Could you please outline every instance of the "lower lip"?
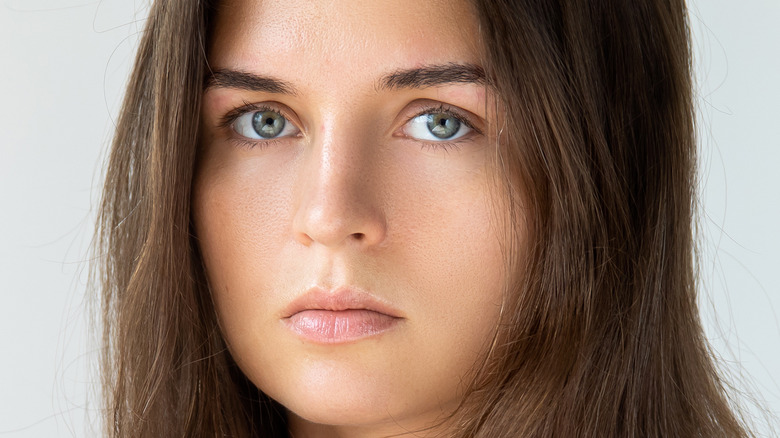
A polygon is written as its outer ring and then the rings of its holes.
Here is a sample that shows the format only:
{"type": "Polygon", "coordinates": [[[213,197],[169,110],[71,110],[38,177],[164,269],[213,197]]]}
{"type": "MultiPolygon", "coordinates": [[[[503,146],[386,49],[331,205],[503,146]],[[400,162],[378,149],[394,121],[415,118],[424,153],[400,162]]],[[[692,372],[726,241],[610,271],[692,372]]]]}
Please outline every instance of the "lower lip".
{"type": "Polygon", "coordinates": [[[285,320],[289,328],[303,338],[318,343],[331,344],[351,342],[383,333],[391,329],[398,323],[399,319],[379,312],[359,309],[352,309],[339,311],[319,310],[306,310],[297,313],[285,320]]]}

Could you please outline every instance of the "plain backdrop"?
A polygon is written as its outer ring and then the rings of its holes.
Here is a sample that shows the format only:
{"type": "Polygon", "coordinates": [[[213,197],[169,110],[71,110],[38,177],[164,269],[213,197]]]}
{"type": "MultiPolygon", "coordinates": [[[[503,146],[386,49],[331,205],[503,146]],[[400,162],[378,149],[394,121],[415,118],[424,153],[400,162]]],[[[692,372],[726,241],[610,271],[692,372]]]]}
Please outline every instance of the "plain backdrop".
{"type": "MultiPolygon", "coordinates": [[[[86,307],[87,250],[91,238],[102,165],[133,54],[148,6],[146,1],[116,0],[0,0],[0,245],[0,437],[49,437],[96,436],[97,407],[89,398],[97,386],[93,371],[96,345],[88,336],[88,314],[86,307]]],[[[780,407],[780,102],[780,0],[696,0],[689,4],[696,56],[697,104],[699,108],[701,217],[699,221],[701,286],[700,303],[708,338],[723,361],[723,366],[763,436],[778,436],[780,407]]]]}

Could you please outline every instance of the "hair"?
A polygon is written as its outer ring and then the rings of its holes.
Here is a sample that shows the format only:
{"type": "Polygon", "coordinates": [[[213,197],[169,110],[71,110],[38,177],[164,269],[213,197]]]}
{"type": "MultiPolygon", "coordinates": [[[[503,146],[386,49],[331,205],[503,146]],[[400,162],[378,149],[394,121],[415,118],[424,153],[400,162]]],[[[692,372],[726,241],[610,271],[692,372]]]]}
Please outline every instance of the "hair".
{"type": "MultiPolygon", "coordinates": [[[[749,433],[731,409],[699,322],[694,264],[695,146],[689,31],[684,0],[475,0],[489,83],[506,115],[497,153],[507,200],[509,285],[493,345],[455,416],[455,436],[492,438],[584,436],[743,437],[749,433]],[[520,245],[520,228],[528,238],[520,245]]],[[[200,0],[157,0],[150,11],[118,122],[107,169],[98,225],[103,352],[101,363],[108,437],[208,436],[287,436],[285,410],[255,387],[236,366],[220,333],[191,221],[192,180],[197,165],[200,106],[207,66],[207,47],[217,2],[200,0]]]]}

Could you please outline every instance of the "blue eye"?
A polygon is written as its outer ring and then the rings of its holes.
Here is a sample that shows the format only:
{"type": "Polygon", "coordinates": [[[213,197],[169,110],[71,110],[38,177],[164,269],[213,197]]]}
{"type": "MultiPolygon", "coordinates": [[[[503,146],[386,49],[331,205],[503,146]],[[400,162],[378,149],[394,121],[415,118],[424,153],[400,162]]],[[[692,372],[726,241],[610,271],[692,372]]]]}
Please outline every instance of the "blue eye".
{"type": "Polygon", "coordinates": [[[451,141],[460,138],[469,133],[472,129],[467,124],[457,117],[449,112],[437,111],[419,115],[410,120],[404,130],[405,134],[411,137],[419,140],[436,142],[443,141],[451,141]]]}
{"type": "Polygon", "coordinates": [[[232,125],[233,129],[239,134],[247,138],[254,139],[272,139],[290,136],[297,134],[298,130],[293,124],[289,123],[283,115],[276,111],[272,110],[260,110],[262,111],[248,112],[243,114],[237,118],[232,125]]]}

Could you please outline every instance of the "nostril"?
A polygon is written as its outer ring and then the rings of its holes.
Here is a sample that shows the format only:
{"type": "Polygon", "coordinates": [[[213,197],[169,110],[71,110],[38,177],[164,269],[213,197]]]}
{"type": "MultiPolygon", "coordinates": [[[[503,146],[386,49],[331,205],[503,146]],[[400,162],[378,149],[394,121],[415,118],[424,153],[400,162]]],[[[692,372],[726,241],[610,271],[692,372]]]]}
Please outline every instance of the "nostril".
{"type": "Polygon", "coordinates": [[[365,234],[363,233],[353,233],[353,235],[352,235],[354,239],[360,241],[364,240],[365,236],[365,234]]]}

